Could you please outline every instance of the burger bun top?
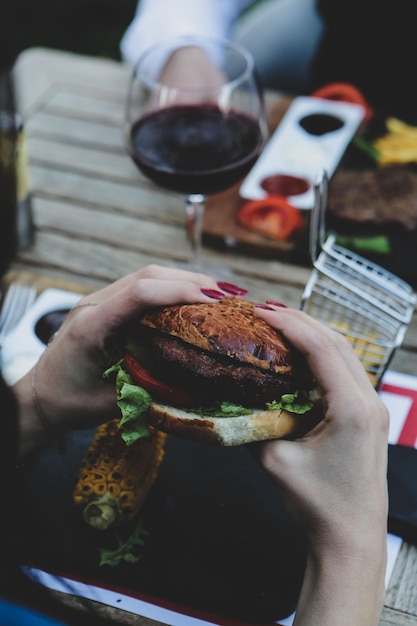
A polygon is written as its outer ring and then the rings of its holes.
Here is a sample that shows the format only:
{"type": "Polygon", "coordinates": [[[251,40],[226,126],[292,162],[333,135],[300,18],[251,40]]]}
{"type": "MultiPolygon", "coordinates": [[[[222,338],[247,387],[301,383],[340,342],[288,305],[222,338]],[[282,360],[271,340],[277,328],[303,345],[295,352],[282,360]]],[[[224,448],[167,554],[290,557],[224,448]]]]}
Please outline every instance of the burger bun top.
{"type": "Polygon", "coordinates": [[[210,303],[202,303],[168,306],[149,311],[140,320],[140,324],[173,336],[199,348],[218,355],[231,357],[237,361],[255,366],[279,374],[286,374],[291,372],[296,360],[300,360],[300,356],[281,334],[256,315],[254,303],[233,298],[224,298],[223,300],[210,303]]]}

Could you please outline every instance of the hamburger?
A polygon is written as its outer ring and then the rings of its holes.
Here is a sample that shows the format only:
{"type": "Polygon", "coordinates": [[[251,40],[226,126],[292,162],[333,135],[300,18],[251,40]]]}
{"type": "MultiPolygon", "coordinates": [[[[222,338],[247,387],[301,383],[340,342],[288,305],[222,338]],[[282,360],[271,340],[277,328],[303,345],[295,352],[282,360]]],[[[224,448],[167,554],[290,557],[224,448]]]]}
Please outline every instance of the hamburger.
{"type": "Polygon", "coordinates": [[[130,329],[123,359],[107,371],[107,375],[116,372],[117,399],[122,415],[120,423],[125,441],[129,443],[141,436],[149,435],[149,428],[156,428],[167,433],[205,442],[229,446],[276,438],[296,438],[308,432],[322,417],[316,383],[303,356],[277,331],[256,315],[253,303],[232,298],[226,298],[221,301],[160,307],[146,312],[130,329]]]}

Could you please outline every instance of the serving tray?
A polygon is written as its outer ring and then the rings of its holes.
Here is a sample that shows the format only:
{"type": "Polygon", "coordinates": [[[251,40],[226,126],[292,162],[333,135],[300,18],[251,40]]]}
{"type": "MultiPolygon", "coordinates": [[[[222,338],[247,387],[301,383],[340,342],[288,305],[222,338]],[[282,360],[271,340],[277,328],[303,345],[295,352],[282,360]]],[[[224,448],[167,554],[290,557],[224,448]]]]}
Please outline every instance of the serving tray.
{"type": "Polygon", "coordinates": [[[329,178],[333,175],[346,149],[364,118],[365,112],[364,108],[358,105],[305,96],[301,96],[294,99],[272,135],[259,158],[239,189],[240,196],[245,199],[263,199],[269,194],[263,186],[263,181],[269,181],[273,184],[276,175],[288,175],[305,181],[306,185],[296,195],[289,194],[288,201],[299,209],[312,210],[314,203],[314,194],[313,183],[318,172],[325,170],[329,178]]]}

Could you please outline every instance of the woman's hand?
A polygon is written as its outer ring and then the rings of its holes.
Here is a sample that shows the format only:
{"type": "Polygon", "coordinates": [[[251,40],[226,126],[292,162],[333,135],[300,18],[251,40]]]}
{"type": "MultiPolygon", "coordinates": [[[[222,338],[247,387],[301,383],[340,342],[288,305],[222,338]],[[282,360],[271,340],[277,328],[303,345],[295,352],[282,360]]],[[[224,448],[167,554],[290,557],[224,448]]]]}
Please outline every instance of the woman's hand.
{"type": "Polygon", "coordinates": [[[191,92],[199,93],[199,91],[205,94],[206,90],[211,91],[220,87],[225,83],[226,79],[224,75],[210,59],[208,55],[203,48],[196,46],[185,46],[175,50],[169,58],[164,67],[160,77],[160,82],[169,86],[178,87],[185,89],[189,88],[191,92]]]}
{"type": "Polygon", "coordinates": [[[280,308],[275,312],[258,308],[258,315],[278,329],[304,354],[323,392],[325,413],[323,421],[304,437],[296,441],[280,441],[266,442],[260,446],[260,460],[275,482],[292,515],[305,531],[309,542],[309,558],[296,623],[312,625],[377,624],[383,603],[386,556],[387,486],[386,481],[387,462],[388,412],[372,386],[364,369],[347,340],[301,312],[280,308]]]}
{"type": "Polygon", "coordinates": [[[116,403],[116,393],[114,383],[103,379],[104,370],[120,356],[118,349],[123,339],[123,329],[147,308],[184,302],[206,302],[223,297],[229,288],[228,295],[239,295],[240,290],[203,275],[155,266],[148,266],[84,298],[74,307],[35,367],[15,385],[14,390],[18,400],[20,412],[21,450],[23,455],[44,442],[45,436],[39,414],[54,432],[60,433],[70,429],[87,428],[120,415],[116,403]]]}

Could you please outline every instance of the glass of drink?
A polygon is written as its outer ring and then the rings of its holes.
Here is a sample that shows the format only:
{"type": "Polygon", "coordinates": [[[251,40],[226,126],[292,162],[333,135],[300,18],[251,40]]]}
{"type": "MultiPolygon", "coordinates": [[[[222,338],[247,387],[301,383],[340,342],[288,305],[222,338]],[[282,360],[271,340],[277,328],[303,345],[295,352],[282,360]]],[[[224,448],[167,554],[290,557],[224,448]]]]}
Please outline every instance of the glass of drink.
{"type": "Polygon", "coordinates": [[[190,266],[194,271],[206,271],[207,266],[201,259],[201,245],[204,210],[207,196],[224,191],[237,183],[247,174],[257,159],[266,141],[268,133],[262,88],[256,74],[252,57],[243,47],[227,41],[198,37],[187,37],[158,44],[145,52],[133,70],[128,90],[125,126],[126,140],[129,154],[137,166],[146,176],[160,187],[183,194],[186,200],[186,220],[192,255],[190,266]]]}

